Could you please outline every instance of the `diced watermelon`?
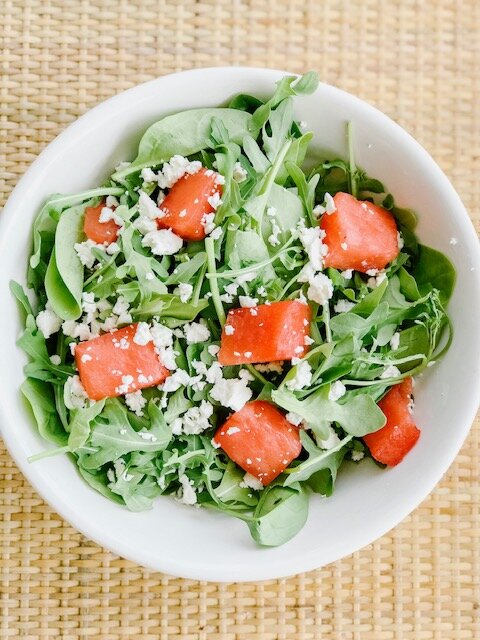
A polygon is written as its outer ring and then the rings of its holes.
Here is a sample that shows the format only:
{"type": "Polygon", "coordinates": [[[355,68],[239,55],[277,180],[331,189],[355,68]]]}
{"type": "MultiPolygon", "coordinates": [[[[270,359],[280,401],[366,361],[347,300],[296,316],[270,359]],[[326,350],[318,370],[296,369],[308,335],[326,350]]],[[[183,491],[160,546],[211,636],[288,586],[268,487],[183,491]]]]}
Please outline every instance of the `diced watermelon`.
{"type": "Polygon", "coordinates": [[[174,184],[160,205],[160,210],[166,214],[157,219],[157,223],[160,228],[170,228],[177,235],[188,241],[202,240],[206,237],[204,216],[212,213],[216,210],[211,201],[215,194],[221,195],[222,191],[221,185],[217,184],[218,174],[212,170],[203,169],[193,174],[186,174],[174,184]]]}
{"type": "Polygon", "coordinates": [[[386,210],[367,201],[359,201],[350,194],[339,192],[333,198],[337,210],[332,213],[323,215],[320,225],[326,234],[323,242],[328,248],[328,252],[324,259],[325,266],[343,270],[352,269],[365,273],[370,270],[380,270],[397,257],[399,250],[396,221],[391,213],[386,210]]]}
{"type": "Polygon", "coordinates": [[[370,450],[371,454],[377,461],[390,466],[396,466],[413,447],[419,438],[420,432],[413,419],[410,408],[413,385],[412,378],[406,378],[403,382],[391,388],[385,396],[379,401],[378,405],[387,418],[386,426],[377,431],[367,435],[363,438],[370,450]]]}
{"type": "Polygon", "coordinates": [[[95,207],[88,207],[85,209],[84,228],[84,232],[87,238],[98,244],[111,243],[115,242],[118,237],[119,226],[118,226],[113,219],[103,223],[99,220],[102,209],[106,206],[103,202],[95,207]]]}
{"type": "Polygon", "coordinates": [[[219,362],[223,365],[232,365],[248,363],[264,363],[303,357],[307,350],[305,339],[309,334],[311,311],[309,305],[297,300],[277,302],[255,306],[250,308],[237,308],[229,311],[226,323],[222,331],[221,346],[218,356],[219,362]]]}
{"type": "Polygon", "coordinates": [[[96,400],[123,395],[140,389],[157,385],[163,382],[169,374],[168,370],[162,365],[152,342],[142,345],[137,344],[134,339],[138,325],[134,323],[123,328],[80,343],[76,346],[75,359],[81,381],[89,398],[96,400]]]}
{"type": "Polygon", "coordinates": [[[266,401],[254,401],[246,404],[243,408],[232,415],[215,433],[214,440],[236,464],[262,482],[265,487],[276,478],[300,453],[302,449],[298,429],[287,421],[284,415],[273,405],[266,401]]]}

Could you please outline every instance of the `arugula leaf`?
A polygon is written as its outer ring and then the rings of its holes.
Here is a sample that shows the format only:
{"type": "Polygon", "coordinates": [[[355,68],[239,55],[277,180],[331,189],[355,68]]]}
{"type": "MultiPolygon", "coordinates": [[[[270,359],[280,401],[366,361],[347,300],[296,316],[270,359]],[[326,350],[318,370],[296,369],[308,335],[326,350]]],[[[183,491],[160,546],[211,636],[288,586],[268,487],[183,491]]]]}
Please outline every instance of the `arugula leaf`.
{"type": "Polygon", "coordinates": [[[300,431],[300,438],[304,448],[308,454],[308,458],[302,461],[297,465],[286,470],[288,474],[287,478],[284,483],[284,486],[290,486],[295,483],[311,480],[310,486],[311,486],[324,495],[331,495],[339,466],[340,466],[347,450],[346,446],[354,437],[350,435],[341,440],[337,446],[327,450],[318,448],[305,431],[300,431]]]}
{"type": "Polygon", "coordinates": [[[42,438],[59,446],[66,446],[68,437],[63,427],[57,413],[51,384],[28,378],[21,384],[21,392],[28,402],[32,411],[40,434],[42,438]]]}

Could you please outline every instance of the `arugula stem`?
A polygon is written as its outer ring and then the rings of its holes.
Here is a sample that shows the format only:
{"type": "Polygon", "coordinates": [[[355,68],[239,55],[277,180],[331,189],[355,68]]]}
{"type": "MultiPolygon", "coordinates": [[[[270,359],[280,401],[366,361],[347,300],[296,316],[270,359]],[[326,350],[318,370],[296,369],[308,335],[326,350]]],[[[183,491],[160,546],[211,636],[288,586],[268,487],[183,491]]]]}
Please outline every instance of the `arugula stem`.
{"type": "Polygon", "coordinates": [[[347,139],[348,143],[349,165],[350,190],[352,195],[357,198],[358,192],[357,183],[356,179],[356,175],[357,169],[354,156],[353,143],[353,124],[351,120],[347,124],[347,139]]]}
{"type": "Polygon", "coordinates": [[[322,316],[325,327],[326,337],[326,342],[329,342],[328,343],[332,341],[332,334],[330,326],[330,308],[328,302],[327,303],[323,305],[323,309],[322,316]]]}
{"type": "Polygon", "coordinates": [[[191,302],[194,306],[198,306],[202,286],[207,268],[206,263],[201,269],[193,294],[191,302]]]}
{"type": "Polygon", "coordinates": [[[215,309],[221,326],[223,327],[226,321],[226,315],[221,300],[218,286],[215,260],[214,247],[214,240],[209,237],[205,239],[205,247],[207,255],[207,260],[208,272],[206,275],[209,280],[210,289],[215,309]]]}
{"type": "Polygon", "coordinates": [[[40,452],[29,457],[27,459],[29,463],[32,463],[42,459],[55,456],[61,454],[66,453],[70,451],[70,449],[68,445],[56,448],[40,452]]]}

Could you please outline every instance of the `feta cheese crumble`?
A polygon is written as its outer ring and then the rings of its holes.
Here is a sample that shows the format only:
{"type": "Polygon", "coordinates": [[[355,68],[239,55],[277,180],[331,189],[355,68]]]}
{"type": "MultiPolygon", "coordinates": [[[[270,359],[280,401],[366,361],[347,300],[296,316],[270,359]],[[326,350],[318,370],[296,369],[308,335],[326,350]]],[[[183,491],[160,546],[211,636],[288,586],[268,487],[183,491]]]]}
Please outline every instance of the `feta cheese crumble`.
{"type": "Polygon", "coordinates": [[[188,344],[193,344],[207,341],[210,337],[210,332],[207,326],[198,322],[193,322],[185,326],[185,334],[186,340],[188,344]]]}
{"type": "Polygon", "coordinates": [[[161,230],[150,231],[142,238],[142,246],[150,248],[154,255],[174,255],[183,247],[183,239],[178,236],[169,229],[159,229],[161,230]]]}
{"type": "Polygon", "coordinates": [[[307,292],[307,297],[311,300],[321,305],[326,305],[333,295],[333,283],[324,273],[319,273],[309,280],[309,286],[307,292]]]}
{"type": "Polygon", "coordinates": [[[381,379],[385,379],[398,377],[401,373],[397,367],[393,365],[388,365],[380,376],[381,379]]]}
{"type": "Polygon", "coordinates": [[[185,474],[179,475],[179,480],[181,484],[180,496],[179,499],[183,504],[189,505],[193,505],[197,503],[197,497],[195,489],[192,482],[185,474]]]}
{"type": "Polygon", "coordinates": [[[143,396],[141,391],[137,389],[137,391],[130,393],[125,394],[125,402],[128,408],[140,417],[144,415],[143,410],[145,406],[147,401],[143,396]]]}
{"type": "Polygon", "coordinates": [[[242,481],[241,481],[239,486],[243,488],[250,488],[259,491],[264,489],[262,482],[257,478],[251,474],[247,472],[244,476],[242,481]]]}
{"type": "Polygon", "coordinates": [[[249,401],[252,396],[252,392],[248,386],[248,380],[237,378],[225,379],[221,379],[216,381],[210,392],[210,396],[226,407],[238,411],[249,401]]]}
{"type": "Polygon", "coordinates": [[[53,310],[48,302],[47,303],[46,308],[37,315],[36,320],[36,325],[39,330],[43,335],[46,340],[52,335],[58,332],[62,325],[62,320],[53,310]]]}
{"type": "Polygon", "coordinates": [[[182,303],[187,303],[190,298],[191,298],[193,291],[193,287],[191,284],[185,283],[180,283],[178,287],[178,292],[180,299],[182,303]]]}
{"type": "MultiPolygon", "coordinates": [[[[312,369],[310,365],[307,361],[301,361],[296,364],[296,372],[294,378],[286,382],[286,387],[292,391],[303,389],[311,384],[312,376],[312,369]]],[[[294,363],[293,359],[291,363],[294,363]]]]}
{"type": "Polygon", "coordinates": [[[338,380],[332,383],[329,391],[328,398],[331,401],[336,401],[345,395],[346,391],[346,386],[340,381],[338,380]]]}

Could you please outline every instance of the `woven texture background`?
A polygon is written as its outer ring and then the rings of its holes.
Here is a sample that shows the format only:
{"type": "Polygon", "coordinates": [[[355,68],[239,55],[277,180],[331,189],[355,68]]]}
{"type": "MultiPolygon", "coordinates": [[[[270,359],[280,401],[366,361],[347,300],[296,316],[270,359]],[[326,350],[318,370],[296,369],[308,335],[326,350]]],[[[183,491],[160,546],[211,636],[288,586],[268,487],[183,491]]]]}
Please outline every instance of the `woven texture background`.
{"type": "MultiPolygon", "coordinates": [[[[234,64],[318,71],[322,79],[354,93],[379,107],[409,130],[430,151],[454,183],[480,230],[480,2],[476,0],[333,0],[328,2],[297,0],[212,0],[208,2],[147,0],[1,0],[0,5],[1,68],[0,95],[0,197],[3,201],[32,160],[63,128],[96,103],[124,89],[166,73],[191,67],[234,64]]],[[[337,640],[458,640],[479,638],[480,491],[478,486],[480,431],[477,423],[457,460],[436,490],[409,518],[378,542],[331,566],[289,579],[255,584],[219,585],[170,578],[148,571],[115,556],[83,538],[48,507],[28,485],[4,449],[0,449],[0,548],[1,638],[131,639],[267,640],[329,638],[337,640]]]]}

